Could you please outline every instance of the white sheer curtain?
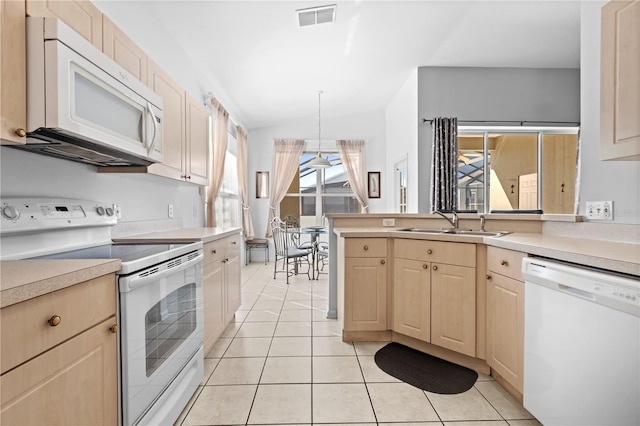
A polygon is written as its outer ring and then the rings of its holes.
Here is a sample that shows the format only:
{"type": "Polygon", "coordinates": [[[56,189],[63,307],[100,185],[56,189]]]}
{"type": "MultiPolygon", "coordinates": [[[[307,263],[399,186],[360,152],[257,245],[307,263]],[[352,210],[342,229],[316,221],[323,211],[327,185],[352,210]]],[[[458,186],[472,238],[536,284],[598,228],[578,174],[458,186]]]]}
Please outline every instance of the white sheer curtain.
{"type": "Polygon", "coordinates": [[[364,145],[364,141],[360,140],[337,140],[336,143],[338,150],[346,175],[348,181],[352,188],[354,195],[362,207],[364,213],[368,213],[368,208],[367,183],[365,171],[366,171],[364,145]]]}
{"type": "Polygon", "coordinates": [[[270,195],[270,202],[266,236],[271,238],[271,221],[274,219],[277,207],[286,194],[290,184],[298,169],[300,164],[300,157],[303,151],[304,141],[300,140],[274,140],[274,149],[272,171],[272,181],[270,195]]]}
{"type": "Polygon", "coordinates": [[[242,210],[243,228],[246,239],[252,239],[254,236],[254,230],[250,210],[250,206],[249,202],[250,198],[248,188],[248,172],[247,135],[243,129],[239,126],[236,126],[238,147],[237,149],[238,179],[242,204],[242,210]]]}
{"type": "Polygon", "coordinates": [[[228,139],[228,126],[229,114],[213,96],[210,102],[216,114],[212,154],[212,161],[209,162],[211,169],[209,172],[209,180],[207,190],[207,227],[216,227],[215,207],[215,203],[223,181],[225,157],[227,149],[228,139]]]}

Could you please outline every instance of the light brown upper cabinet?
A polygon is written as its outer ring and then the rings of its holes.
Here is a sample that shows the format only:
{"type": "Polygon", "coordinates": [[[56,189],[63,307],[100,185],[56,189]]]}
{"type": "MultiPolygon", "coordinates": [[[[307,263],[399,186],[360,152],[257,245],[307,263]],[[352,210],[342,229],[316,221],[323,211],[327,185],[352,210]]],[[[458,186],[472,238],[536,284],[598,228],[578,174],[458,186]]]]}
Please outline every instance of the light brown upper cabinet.
{"type": "Polygon", "coordinates": [[[0,83],[0,142],[11,144],[22,144],[26,143],[25,133],[26,129],[26,49],[25,6],[24,2],[16,1],[0,1],[0,61],[1,66],[0,83]]]}
{"type": "Polygon", "coordinates": [[[103,16],[103,44],[102,49],[105,55],[112,59],[144,84],[147,84],[147,67],[148,57],[131,39],[110,20],[105,16],[103,16]]]}
{"type": "Polygon", "coordinates": [[[152,61],[148,59],[148,86],[163,98],[163,138],[164,158],[163,163],[149,165],[148,172],[154,174],[202,185],[207,185],[208,171],[209,127],[209,114],[206,108],[185,92],[171,77],[152,61]]]}
{"type": "Polygon", "coordinates": [[[47,17],[54,17],[60,19],[99,49],[102,50],[103,46],[103,31],[102,22],[103,16],[99,9],[90,1],[82,0],[26,0],[26,12],[28,16],[47,17]]]}
{"type": "Polygon", "coordinates": [[[601,143],[600,159],[605,160],[631,160],[640,161],[640,80],[638,76],[640,72],[640,1],[612,1],[603,6],[601,13],[601,143]]]}

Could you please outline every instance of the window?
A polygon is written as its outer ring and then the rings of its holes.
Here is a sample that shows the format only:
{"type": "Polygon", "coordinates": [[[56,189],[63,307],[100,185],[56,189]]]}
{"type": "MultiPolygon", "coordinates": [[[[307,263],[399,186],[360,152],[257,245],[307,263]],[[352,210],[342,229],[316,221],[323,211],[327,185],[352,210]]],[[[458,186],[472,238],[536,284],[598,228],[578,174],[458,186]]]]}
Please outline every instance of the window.
{"type": "Polygon", "coordinates": [[[222,227],[241,227],[241,203],[239,191],[239,186],[237,176],[237,159],[235,155],[228,151],[226,153],[223,180],[221,188],[215,203],[216,218],[217,226],[222,227]]]}
{"type": "Polygon", "coordinates": [[[280,218],[289,215],[298,218],[301,226],[311,226],[323,223],[323,215],[330,213],[361,213],[361,207],[354,195],[348,182],[338,153],[323,151],[323,155],[331,163],[331,167],[323,169],[313,169],[306,165],[316,156],[315,152],[303,152],[300,158],[300,166],[284,198],[280,204],[279,209],[280,218]]]}
{"type": "Polygon", "coordinates": [[[458,139],[458,210],[474,210],[480,213],[498,210],[542,210],[548,214],[573,214],[575,207],[575,192],[578,142],[577,128],[533,128],[521,129],[471,128],[460,127],[458,139]]]}

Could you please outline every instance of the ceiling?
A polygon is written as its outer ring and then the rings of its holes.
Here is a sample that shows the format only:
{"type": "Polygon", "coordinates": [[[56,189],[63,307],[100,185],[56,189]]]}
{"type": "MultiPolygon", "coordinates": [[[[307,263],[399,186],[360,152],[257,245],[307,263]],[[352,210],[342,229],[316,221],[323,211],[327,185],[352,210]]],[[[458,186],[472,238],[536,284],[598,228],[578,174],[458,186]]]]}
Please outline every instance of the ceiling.
{"type": "Polygon", "coordinates": [[[125,31],[139,27],[142,22],[151,23],[171,40],[163,45],[162,53],[187,58],[196,66],[197,76],[216,83],[214,93],[248,129],[277,125],[318,115],[318,91],[322,89],[322,117],[342,116],[385,108],[415,69],[421,66],[446,66],[579,68],[580,20],[580,3],[576,1],[331,1],[170,1],[164,0],[130,1],[101,0],[95,3],[125,31]],[[295,11],[299,9],[337,3],[336,22],[299,28],[295,11]]]}

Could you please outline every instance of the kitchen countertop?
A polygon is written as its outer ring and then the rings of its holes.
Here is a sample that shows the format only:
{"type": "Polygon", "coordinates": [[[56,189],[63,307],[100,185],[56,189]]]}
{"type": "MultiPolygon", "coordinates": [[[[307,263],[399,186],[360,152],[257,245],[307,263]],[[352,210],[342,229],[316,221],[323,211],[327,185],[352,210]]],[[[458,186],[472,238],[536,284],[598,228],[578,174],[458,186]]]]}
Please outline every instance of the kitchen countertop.
{"type": "Polygon", "coordinates": [[[0,309],[5,307],[95,278],[118,271],[121,266],[120,260],[8,260],[0,262],[0,309]]]}
{"type": "Polygon", "coordinates": [[[640,276],[640,244],[626,243],[541,234],[521,233],[508,234],[497,238],[477,236],[437,234],[422,234],[418,232],[404,232],[397,229],[365,228],[337,228],[333,230],[338,237],[360,237],[405,238],[474,243],[482,243],[487,245],[525,252],[530,254],[604,269],[636,276],[640,276]]]}
{"type": "Polygon", "coordinates": [[[206,243],[220,239],[228,236],[238,234],[242,228],[203,227],[201,228],[184,228],[172,230],[125,236],[112,239],[117,242],[136,242],[152,240],[159,243],[174,243],[188,241],[200,241],[206,243]]]}

